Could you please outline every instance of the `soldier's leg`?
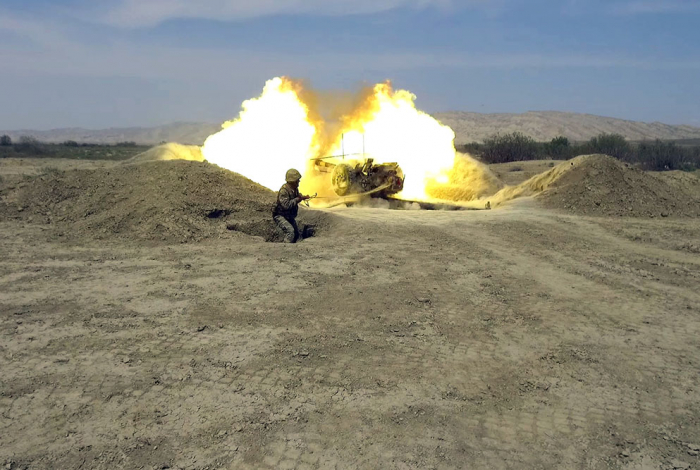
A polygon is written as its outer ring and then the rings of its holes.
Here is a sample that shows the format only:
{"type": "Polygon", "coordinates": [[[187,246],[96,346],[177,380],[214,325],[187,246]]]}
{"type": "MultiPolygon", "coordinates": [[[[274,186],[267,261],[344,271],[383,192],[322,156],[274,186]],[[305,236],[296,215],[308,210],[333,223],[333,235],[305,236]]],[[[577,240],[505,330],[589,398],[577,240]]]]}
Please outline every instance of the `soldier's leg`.
{"type": "Polygon", "coordinates": [[[284,240],[285,243],[294,243],[296,240],[296,233],[295,228],[288,220],[281,216],[274,216],[274,220],[277,225],[283,232],[285,237],[284,240]]]}
{"type": "Polygon", "coordinates": [[[292,227],[293,227],[294,235],[293,242],[301,241],[299,240],[301,239],[299,229],[295,219],[290,219],[289,222],[292,227]]]}

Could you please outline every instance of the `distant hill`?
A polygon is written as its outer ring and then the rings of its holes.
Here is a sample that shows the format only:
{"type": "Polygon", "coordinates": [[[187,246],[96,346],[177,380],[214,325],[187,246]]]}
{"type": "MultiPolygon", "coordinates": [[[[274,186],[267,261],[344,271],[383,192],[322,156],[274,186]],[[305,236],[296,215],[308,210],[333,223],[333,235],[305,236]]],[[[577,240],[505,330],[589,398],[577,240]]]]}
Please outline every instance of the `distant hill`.
{"type": "Polygon", "coordinates": [[[558,136],[564,136],[574,141],[584,141],[603,133],[613,133],[622,135],[628,139],[634,141],[659,139],[663,140],[692,139],[700,138],[700,128],[684,125],[671,125],[660,123],[646,123],[592,115],[551,111],[538,111],[519,114],[484,114],[464,112],[455,112],[437,113],[433,116],[450,127],[455,131],[457,144],[482,141],[486,138],[496,133],[522,132],[538,141],[548,141],[558,136]]]}
{"type": "MultiPolygon", "coordinates": [[[[519,131],[539,141],[547,141],[557,136],[563,135],[574,141],[587,140],[603,132],[620,134],[633,141],[661,139],[663,140],[700,139],[700,128],[684,125],[669,125],[661,123],[645,123],[592,115],[551,111],[539,111],[520,114],[484,114],[464,112],[435,113],[434,117],[455,130],[457,145],[482,140],[494,134],[519,131]]],[[[8,134],[16,141],[22,135],[32,136],[44,142],[62,142],[68,140],[93,143],[112,143],[131,141],[141,144],[157,144],[163,142],[174,142],[201,145],[207,137],[221,129],[220,123],[189,123],[181,122],[158,127],[146,128],[115,128],[100,130],[90,130],[78,128],[58,129],[46,131],[21,130],[11,131],[0,131],[0,134],[8,134]]]]}
{"type": "Polygon", "coordinates": [[[28,130],[0,131],[0,134],[8,134],[15,142],[22,136],[32,136],[43,142],[59,143],[67,140],[71,140],[81,143],[89,143],[112,144],[120,142],[132,141],[138,144],[158,144],[162,142],[172,142],[201,145],[207,137],[221,129],[221,123],[207,123],[179,122],[157,127],[112,128],[97,130],[91,130],[80,128],[65,128],[42,131],[28,130]]]}

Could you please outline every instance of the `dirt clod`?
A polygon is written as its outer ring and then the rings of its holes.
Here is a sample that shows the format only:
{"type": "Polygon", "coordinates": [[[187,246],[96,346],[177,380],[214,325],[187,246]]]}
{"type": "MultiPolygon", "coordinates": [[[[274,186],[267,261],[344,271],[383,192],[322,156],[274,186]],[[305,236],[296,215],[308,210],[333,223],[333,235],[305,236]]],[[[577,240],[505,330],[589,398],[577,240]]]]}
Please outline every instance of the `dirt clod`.
{"type": "Polygon", "coordinates": [[[691,464],[678,460],[672,460],[671,463],[671,467],[675,470],[685,470],[691,468],[691,464]]]}

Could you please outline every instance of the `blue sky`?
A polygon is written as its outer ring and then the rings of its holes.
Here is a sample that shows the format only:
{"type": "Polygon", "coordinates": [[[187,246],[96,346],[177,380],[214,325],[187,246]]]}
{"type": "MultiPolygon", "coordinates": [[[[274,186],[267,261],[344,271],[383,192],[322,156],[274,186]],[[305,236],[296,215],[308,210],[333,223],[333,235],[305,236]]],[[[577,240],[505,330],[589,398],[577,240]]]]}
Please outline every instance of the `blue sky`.
{"type": "Polygon", "coordinates": [[[700,0],[172,0],[0,0],[0,129],[75,127],[102,128],[158,125],[176,121],[220,121],[237,116],[242,100],[259,94],[266,79],[281,75],[308,79],[318,89],[349,89],[387,79],[418,95],[417,105],[426,111],[523,112],[530,110],[554,110],[589,113],[628,119],[700,126],[700,0]]]}

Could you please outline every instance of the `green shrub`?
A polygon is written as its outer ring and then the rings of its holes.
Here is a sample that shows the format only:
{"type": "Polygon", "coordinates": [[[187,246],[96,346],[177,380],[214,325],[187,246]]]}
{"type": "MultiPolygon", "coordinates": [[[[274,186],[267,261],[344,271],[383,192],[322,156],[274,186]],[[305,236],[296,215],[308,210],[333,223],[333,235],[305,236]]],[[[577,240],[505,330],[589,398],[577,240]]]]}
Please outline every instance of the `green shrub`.
{"type": "Polygon", "coordinates": [[[604,154],[626,161],[630,161],[633,154],[632,147],[622,135],[616,134],[609,134],[603,133],[596,137],[592,138],[584,148],[588,151],[585,153],[593,153],[604,154]]]}
{"type": "Polygon", "coordinates": [[[470,154],[474,156],[481,156],[483,152],[483,144],[476,142],[471,142],[473,143],[463,144],[455,147],[459,152],[470,154]]]}
{"type": "Polygon", "coordinates": [[[1,136],[0,137],[0,146],[11,146],[12,144],[12,139],[7,135],[3,135],[1,136]]]}
{"type": "Polygon", "coordinates": [[[568,138],[562,136],[553,138],[549,143],[544,144],[544,151],[546,155],[550,158],[555,159],[568,159],[572,157],[572,147],[568,138]]]}
{"type": "Polygon", "coordinates": [[[48,155],[51,153],[49,149],[46,145],[39,141],[35,138],[30,136],[21,136],[18,143],[14,145],[14,148],[17,153],[23,154],[26,156],[41,156],[48,155]]]}
{"type": "Polygon", "coordinates": [[[482,157],[487,163],[503,163],[513,161],[517,161],[532,160],[538,158],[538,144],[530,137],[518,132],[515,132],[511,134],[497,135],[485,140],[483,148],[482,157]]]}
{"type": "Polygon", "coordinates": [[[659,140],[634,144],[629,143],[623,136],[615,134],[601,134],[582,144],[571,143],[565,136],[557,137],[546,143],[539,143],[518,132],[511,134],[492,136],[482,144],[472,143],[460,146],[459,150],[472,154],[486,163],[501,163],[537,159],[568,159],[580,155],[596,153],[605,154],[638,166],[643,169],[653,171],[675,170],[692,171],[700,169],[700,145],[680,145],[674,142],[664,142],[659,140]]]}
{"type": "Polygon", "coordinates": [[[697,147],[693,148],[681,147],[672,142],[664,142],[657,139],[654,143],[642,142],[637,148],[634,160],[639,163],[643,169],[656,171],[673,170],[681,170],[690,171],[700,168],[700,149],[697,147]]]}
{"type": "Polygon", "coordinates": [[[77,147],[80,145],[75,141],[71,140],[67,140],[63,142],[62,145],[68,147],[77,147]]]}

